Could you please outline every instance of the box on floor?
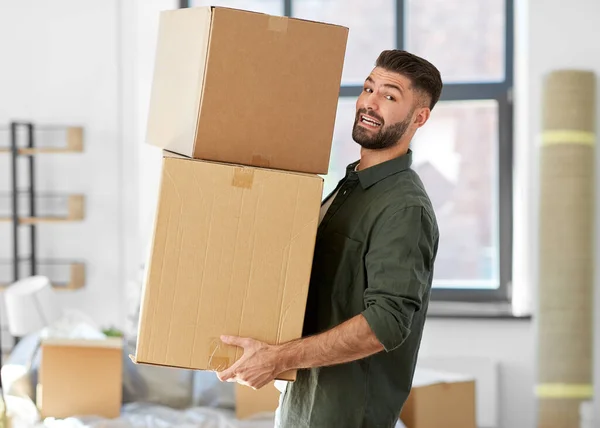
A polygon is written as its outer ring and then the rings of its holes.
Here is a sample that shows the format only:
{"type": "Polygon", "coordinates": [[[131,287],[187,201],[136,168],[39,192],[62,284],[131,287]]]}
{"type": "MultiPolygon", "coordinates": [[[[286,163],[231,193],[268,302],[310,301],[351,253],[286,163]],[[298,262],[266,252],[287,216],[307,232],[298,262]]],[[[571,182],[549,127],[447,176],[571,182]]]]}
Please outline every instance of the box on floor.
{"type": "Polygon", "coordinates": [[[149,144],[190,157],[206,160],[326,175],[328,169],[348,32],[348,27],[219,7],[196,7],[161,12],[146,139],[149,144]]]}
{"type": "MultiPolygon", "coordinates": [[[[314,175],[203,161],[164,152],[158,205],[145,282],[143,287],[136,355],[131,357],[135,362],[185,368],[218,371],[224,369],[240,358],[243,349],[225,345],[220,340],[221,335],[234,335],[253,338],[272,344],[285,342],[301,337],[324,179],[314,175]]],[[[281,374],[281,379],[295,380],[294,372],[281,374]]]]}
{"type": "Polygon", "coordinates": [[[417,370],[410,395],[402,410],[400,418],[407,428],[477,428],[476,415],[475,381],[469,377],[455,374],[439,373],[427,370],[417,370]]]}
{"type": "Polygon", "coordinates": [[[278,406],[280,395],[279,389],[278,391],[273,382],[271,382],[260,389],[256,390],[249,387],[236,383],[235,388],[235,401],[236,417],[241,420],[253,417],[262,413],[274,413],[278,406]]]}
{"type": "Polygon", "coordinates": [[[119,417],[122,403],[122,388],[123,368],[122,351],[123,343],[121,338],[108,338],[99,340],[67,339],[51,339],[43,340],[41,346],[41,360],[39,370],[39,378],[36,395],[37,405],[43,418],[49,417],[62,418],[78,415],[92,415],[112,418],[119,417]]]}

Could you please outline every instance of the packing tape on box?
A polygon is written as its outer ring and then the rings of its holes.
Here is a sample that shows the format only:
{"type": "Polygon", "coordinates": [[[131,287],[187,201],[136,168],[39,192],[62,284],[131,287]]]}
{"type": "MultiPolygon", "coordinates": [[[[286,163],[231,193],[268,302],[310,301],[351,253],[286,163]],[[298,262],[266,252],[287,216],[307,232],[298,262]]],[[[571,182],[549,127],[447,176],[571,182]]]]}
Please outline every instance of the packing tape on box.
{"type": "Polygon", "coordinates": [[[281,32],[287,32],[288,24],[288,19],[287,17],[275,16],[271,15],[273,16],[269,16],[268,26],[268,30],[272,31],[281,32]]]}
{"type": "Polygon", "coordinates": [[[235,168],[232,183],[234,187],[244,188],[248,189],[252,188],[254,176],[254,171],[250,168],[240,168],[235,168]]]}
{"type": "Polygon", "coordinates": [[[594,393],[594,388],[592,384],[580,384],[558,383],[546,383],[536,386],[535,393],[538,398],[581,399],[588,399],[593,397],[594,393]]]}
{"type": "Polygon", "coordinates": [[[207,366],[209,370],[217,371],[221,371],[226,369],[231,366],[231,359],[227,352],[226,345],[223,344],[219,338],[213,338],[209,346],[209,356],[207,366]]]}
{"type": "Polygon", "coordinates": [[[551,130],[549,131],[544,131],[541,136],[542,145],[561,144],[572,144],[595,145],[595,134],[591,132],[571,130],[551,130]]]}
{"type": "Polygon", "coordinates": [[[270,168],[271,163],[269,158],[258,154],[254,154],[252,158],[252,165],[257,166],[255,167],[270,168]]]}

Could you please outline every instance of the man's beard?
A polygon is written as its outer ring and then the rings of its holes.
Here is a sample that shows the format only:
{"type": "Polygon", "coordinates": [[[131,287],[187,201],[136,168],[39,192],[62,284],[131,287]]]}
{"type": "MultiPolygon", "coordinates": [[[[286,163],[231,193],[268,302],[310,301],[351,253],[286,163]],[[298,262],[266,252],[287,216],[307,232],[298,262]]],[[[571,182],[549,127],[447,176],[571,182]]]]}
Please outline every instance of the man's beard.
{"type": "Polygon", "coordinates": [[[384,149],[394,146],[403,136],[411,122],[412,118],[412,110],[407,116],[405,120],[386,127],[382,118],[372,112],[368,113],[366,109],[360,109],[357,113],[353,127],[352,136],[355,142],[365,149],[377,150],[384,149]],[[361,114],[366,114],[375,118],[381,123],[380,129],[374,134],[359,125],[360,117],[361,114]]]}

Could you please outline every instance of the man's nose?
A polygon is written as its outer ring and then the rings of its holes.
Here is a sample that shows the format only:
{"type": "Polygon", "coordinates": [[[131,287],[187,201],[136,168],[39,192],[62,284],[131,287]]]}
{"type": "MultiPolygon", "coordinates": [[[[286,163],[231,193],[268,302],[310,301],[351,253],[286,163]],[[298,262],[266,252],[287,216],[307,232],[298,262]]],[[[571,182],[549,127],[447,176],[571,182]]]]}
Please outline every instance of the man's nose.
{"type": "Polygon", "coordinates": [[[378,109],[378,103],[376,97],[374,93],[370,93],[372,94],[369,94],[365,101],[364,107],[368,110],[373,110],[377,111],[378,109]]]}

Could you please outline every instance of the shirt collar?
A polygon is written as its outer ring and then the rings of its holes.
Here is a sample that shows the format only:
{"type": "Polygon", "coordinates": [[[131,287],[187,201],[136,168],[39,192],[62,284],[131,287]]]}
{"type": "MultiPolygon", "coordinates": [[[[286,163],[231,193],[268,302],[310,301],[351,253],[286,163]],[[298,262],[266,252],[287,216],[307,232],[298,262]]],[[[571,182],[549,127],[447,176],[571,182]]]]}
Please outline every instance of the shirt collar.
{"type": "Polygon", "coordinates": [[[346,171],[348,175],[353,174],[357,175],[363,189],[367,189],[378,182],[390,176],[410,168],[412,164],[412,151],[410,148],[407,153],[403,155],[359,171],[355,171],[356,166],[358,165],[360,161],[356,161],[348,166],[346,171]]]}

